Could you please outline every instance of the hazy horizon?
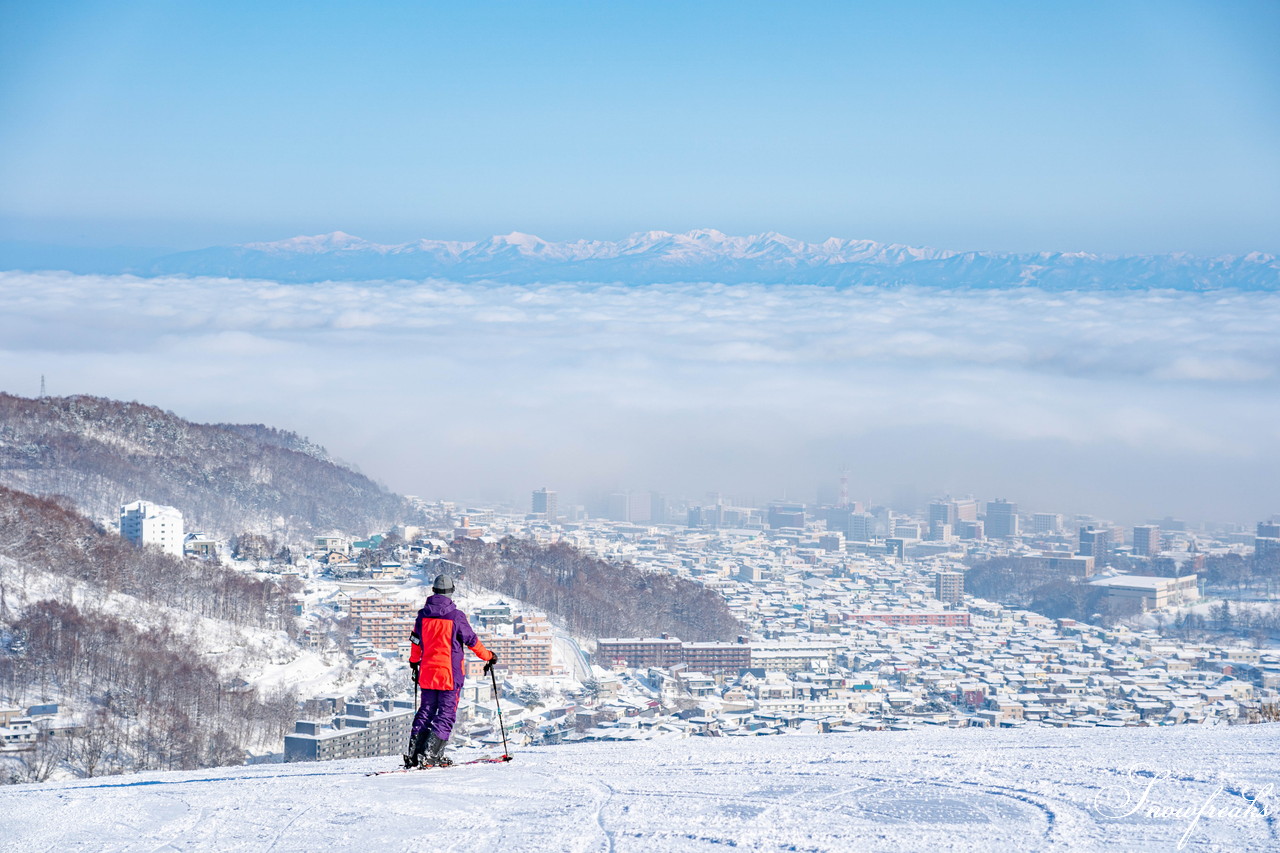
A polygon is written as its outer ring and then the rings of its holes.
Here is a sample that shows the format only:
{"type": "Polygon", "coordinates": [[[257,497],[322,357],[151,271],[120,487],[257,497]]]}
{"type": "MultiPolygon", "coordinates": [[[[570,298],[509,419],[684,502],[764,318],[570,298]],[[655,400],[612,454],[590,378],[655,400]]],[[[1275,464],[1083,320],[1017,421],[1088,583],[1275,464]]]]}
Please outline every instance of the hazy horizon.
{"type": "Polygon", "coordinates": [[[152,404],[201,422],[261,422],[304,434],[395,490],[430,498],[526,501],[531,490],[546,485],[574,501],[625,488],[695,498],[713,491],[765,500],[787,495],[810,502],[848,466],[851,498],[889,503],[903,487],[914,487],[922,500],[948,493],[1014,500],[1027,512],[1089,513],[1127,523],[1167,515],[1248,524],[1278,511],[1280,415],[1280,293],[962,291],[750,285],[464,285],[445,282],[277,284],[255,280],[0,273],[3,390],[34,396],[43,373],[51,395],[85,393],[152,404]]]}

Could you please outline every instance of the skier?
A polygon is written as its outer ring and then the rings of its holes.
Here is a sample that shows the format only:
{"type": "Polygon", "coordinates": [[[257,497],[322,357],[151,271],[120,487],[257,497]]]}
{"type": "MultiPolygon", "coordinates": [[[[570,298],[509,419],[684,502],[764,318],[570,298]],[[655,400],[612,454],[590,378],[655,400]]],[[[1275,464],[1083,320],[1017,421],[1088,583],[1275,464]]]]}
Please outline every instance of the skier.
{"type": "Polygon", "coordinates": [[[463,682],[463,646],[470,648],[480,659],[486,661],[485,673],[489,675],[497,659],[497,655],[483,646],[463,612],[457,609],[450,597],[454,590],[453,578],[447,574],[440,574],[433,582],[432,593],[418,613],[411,638],[410,666],[415,682],[421,691],[419,708],[413,722],[409,753],[403,756],[406,769],[421,766],[447,766],[453,762],[443,756],[456,716],[456,710],[463,682]]]}

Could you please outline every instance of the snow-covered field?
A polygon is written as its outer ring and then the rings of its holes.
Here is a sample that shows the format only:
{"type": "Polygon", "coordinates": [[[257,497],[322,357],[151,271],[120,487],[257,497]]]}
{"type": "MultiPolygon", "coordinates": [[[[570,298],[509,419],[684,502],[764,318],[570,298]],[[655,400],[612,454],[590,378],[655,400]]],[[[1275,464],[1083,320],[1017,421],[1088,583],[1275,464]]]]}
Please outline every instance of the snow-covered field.
{"type": "Polygon", "coordinates": [[[390,759],[215,769],[0,788],[0,851],[82,850],[361,851],[458,850],[859,850],[1280,850],[1275,812],[1280,805],[1280,725],[1099,730],[935,730],[898,733],[677,740],[527,749],[510,762],[366,778],[363,771],[389,765],[390,759]]]}

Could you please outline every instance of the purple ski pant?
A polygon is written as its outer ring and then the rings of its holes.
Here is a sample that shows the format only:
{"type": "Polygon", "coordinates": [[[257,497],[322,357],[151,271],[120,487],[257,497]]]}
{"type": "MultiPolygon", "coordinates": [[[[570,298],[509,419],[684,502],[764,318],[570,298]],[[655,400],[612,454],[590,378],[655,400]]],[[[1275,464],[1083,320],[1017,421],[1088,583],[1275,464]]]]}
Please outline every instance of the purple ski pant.
{"type": "Polygon", "coordinates": [[[456,718],[456,713],[461,687],[450,690],[421,689],[421,699],[419,708],[412,723],[411,743],[425,726],[443,740],[448,741],[456,718]]]}

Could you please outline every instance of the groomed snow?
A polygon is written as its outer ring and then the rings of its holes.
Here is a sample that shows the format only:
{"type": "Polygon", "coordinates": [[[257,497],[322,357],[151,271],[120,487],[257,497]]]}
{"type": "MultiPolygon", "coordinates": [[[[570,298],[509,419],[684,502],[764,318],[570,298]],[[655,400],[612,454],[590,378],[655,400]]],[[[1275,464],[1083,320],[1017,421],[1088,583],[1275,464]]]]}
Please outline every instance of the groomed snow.
{"type": "Polygon", "coordinates": [[[520,751],[512,763],[367,777],[362,772],[390,764],[391,759],[231,768],[0,788],[0,850],[410,851],[477,850],[653,851],[754,850],[1176,850],[1245,850],[1278,849],[1275,784],[1280,782],[1280,725],[1099,730],[957,730],[654,741],[634,744],[548,747],[520,751]]]}

